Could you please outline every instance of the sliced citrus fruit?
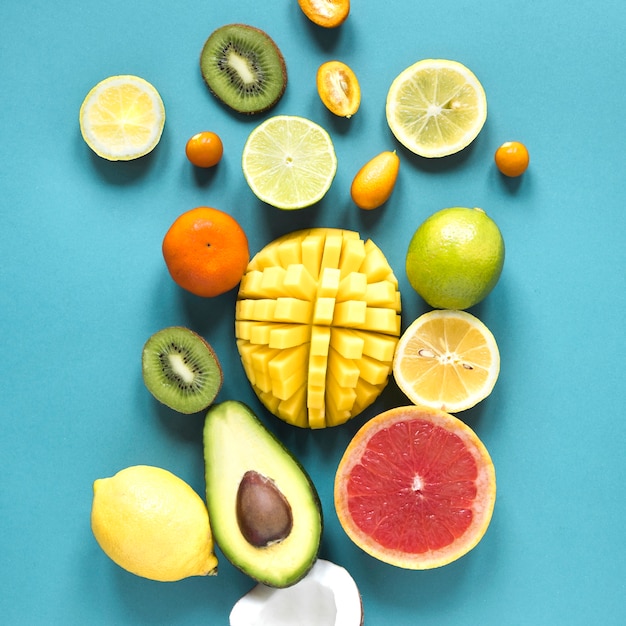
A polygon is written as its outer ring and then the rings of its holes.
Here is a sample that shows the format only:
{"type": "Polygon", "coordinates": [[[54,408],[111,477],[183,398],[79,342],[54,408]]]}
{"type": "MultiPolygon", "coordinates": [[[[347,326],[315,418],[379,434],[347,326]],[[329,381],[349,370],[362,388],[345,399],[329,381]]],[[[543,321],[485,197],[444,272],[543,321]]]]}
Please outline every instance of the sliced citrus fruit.
{"type": "Polygon", "coordinates": [[[484,90],[478,79],[467,67],[455,61],[440,59],[425,59],[412,65],[399,74],[392,83],[387,96],[386,107],[386,117],[393,134],[406,148],[419,155],[430,158],[451,155],[463,149],[474,140],[484,125],[487,113],[487,104],[484,90]]]}
{"type": "Polygon", "coordinates": [[[436,310],[424,314],[415,320],[403,333],[397,346],[393,363],[393,375],[398,386],[414,404],[448,411],[453,413],[471,408],[490,394],[499,375],[500,357],[496,340],[484,323],[474,316],[464,311],[436,310]]]}
{"type": "Polygon", "coordinates": [[[316,85],[320,98],[329,111],[338,116],[349,118],[357,112],[360,105],[361,97],[360,85],[354,72],[347,64],[334,60],[323,63],[318,69],[316,77],[316,85]]]}
{"type": "Polygon", "coordinates": [[[282,115],[271,117],[264,121],[251,132],[244,146],[242,161],[244,176],[254,194],[264,202],[281,209],[300,209],[311,205],[321,200],[331,186],[337,167],[337,159],[332,141],[327,131],[317,124],[303,117],[282,115]]]}
{"type": "Polygon", "coordinates": [[[154,86],[142,78],[131,75],[120,75],[106,78],[91,89],[82,103],[79,114],[80,130],[85,141],[93,151],[101,157],[113,161],[123,161],[135,159],[145,155],[153,150],[160,140],[165,120],[165,109],[161,98],[154,86]]]}
{"type": "Polygon", "coordinates": [[[298,0],[298,3],[304,14],[314,23],[325,28],[335,28],[341,25],[348,17],[350,10],[350,0],[298,0]]]}
{"type": "Polygon", "coordinates": [[[463,556],[478,544],[488,528],[495,503],[496,485],[494,466],[486,448],[471,428],[455,417],[442,411],[414,406],[389,409],[364,424],[349,444],[340,462],[335,478],[334,495],[336,511],[342,527],[353,542],[373,557],[392,565],[409,569],[429,569],[445,565],[463,556]]]}

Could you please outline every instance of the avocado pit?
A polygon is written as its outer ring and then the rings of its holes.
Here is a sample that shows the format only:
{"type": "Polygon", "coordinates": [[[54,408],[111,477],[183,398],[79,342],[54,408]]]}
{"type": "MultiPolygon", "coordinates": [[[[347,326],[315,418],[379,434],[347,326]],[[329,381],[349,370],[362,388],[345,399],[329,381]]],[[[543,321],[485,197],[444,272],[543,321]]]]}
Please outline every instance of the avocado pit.
{"type": "Polygon", "coordinates": [[[290,534],[293,527],[293,515],[288,501],[275,484],[273,480],[253,470],[247,470],[243,476],[238,488],[236,500],[237,514],[237,521],[241,532],[245,539],[253,546],[259,548],[265,547],[283,540],[290,534]]]}

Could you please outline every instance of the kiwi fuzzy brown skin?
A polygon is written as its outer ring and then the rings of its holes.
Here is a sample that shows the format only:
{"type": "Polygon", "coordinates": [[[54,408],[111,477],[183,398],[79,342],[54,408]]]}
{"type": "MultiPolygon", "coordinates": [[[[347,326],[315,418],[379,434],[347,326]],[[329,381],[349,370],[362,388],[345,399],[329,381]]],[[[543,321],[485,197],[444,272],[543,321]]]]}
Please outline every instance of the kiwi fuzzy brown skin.
{"type": "Polygon", "coordinates": [[[180,413],[189,414],[204,410],[213,403],[221,388],[223,381],[223,372],[217,356],[211,345],[202,337],[193,331],[183,326],[172,326],[156,332],[145,343],[142,353],[142,374],[145,385],[150,392],[159,402],[180,413]],[[183,361],[187,369],[193,371],[194,379],[190,384],[178,377],[164,370],[170,366],[167,359],[167,354],[174,354],[183,361]]]}
{"type": "MultiPolygon", "coordinates": [[[[200,65],[203,79],[209,90],[222,103],[241,114],[250,115],[264,112],[275,106],[284,93],[287,83],[287,70],[284,58],[279,48],[272,38],[264,31],[256,27],[240,23],[234,23],[220,27],[214,31],[205,42],[200,57],[200,65]],[[222,80],[225,70],[219,68],[219,53],[223,51],[229,42],[219,41],[222,36],[235,36],[240,34],[255,37],[257,42],[262,42],[265,53],[261,62],[270,65],[265,68],[276,83],[263,93],[249,94],[242,96],[236,93],[236,86],[225,87],[222,80]],[[230,89],[231,93],[227,93],[225,89],[230,89]]],[[[255,53],[253,62],[260,61],[255,53]]]]}

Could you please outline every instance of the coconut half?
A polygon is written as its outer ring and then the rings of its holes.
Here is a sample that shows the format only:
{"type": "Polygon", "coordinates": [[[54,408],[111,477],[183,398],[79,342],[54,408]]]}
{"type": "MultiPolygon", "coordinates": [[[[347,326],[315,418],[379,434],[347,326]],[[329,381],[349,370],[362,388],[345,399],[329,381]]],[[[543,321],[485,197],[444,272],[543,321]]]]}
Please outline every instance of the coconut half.
{"type": "Polygon", "coordinates": [[[363,609],[360,593],[354,580],[346,569],[329,561],[318,559],[307,575],[295,585],[281,589],[259,584],[237,602],[230,613],[230,626],[294,626],[359,626],[363,625],[363,609]]]}

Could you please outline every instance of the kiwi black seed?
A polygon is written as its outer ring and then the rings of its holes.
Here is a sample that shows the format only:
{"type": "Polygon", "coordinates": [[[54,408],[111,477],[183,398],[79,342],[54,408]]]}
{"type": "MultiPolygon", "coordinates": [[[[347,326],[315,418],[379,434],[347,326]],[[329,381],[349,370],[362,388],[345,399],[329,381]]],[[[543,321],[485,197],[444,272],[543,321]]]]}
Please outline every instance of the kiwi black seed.
{"type": "Polygon", "coordinates": [[[284,58],[278,47],[268,34],[258,28],[243,24],[229,24],[216,29],[209,37],[205,43],[201,53],[200,64],[202,75],[211,92],[220,100],[235,111],[246,114],[252,114],[266,111],[277,103],[284,93],[287,82],[287,73],[284,58]]]}
{"type": "Polygon", "coordinates": [[[150,337],[144,346],[142,356],[142,373],[146,387],[158,401],[181,413],[190,414],[206,409],[214,400],[222,386],[223,376],[221,367],[213,348],[199,335],[187,328],[178,325],[160,330],[150,337]]]}

